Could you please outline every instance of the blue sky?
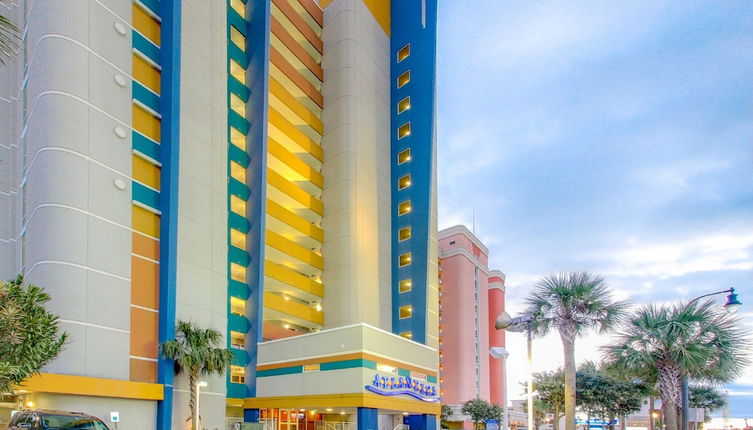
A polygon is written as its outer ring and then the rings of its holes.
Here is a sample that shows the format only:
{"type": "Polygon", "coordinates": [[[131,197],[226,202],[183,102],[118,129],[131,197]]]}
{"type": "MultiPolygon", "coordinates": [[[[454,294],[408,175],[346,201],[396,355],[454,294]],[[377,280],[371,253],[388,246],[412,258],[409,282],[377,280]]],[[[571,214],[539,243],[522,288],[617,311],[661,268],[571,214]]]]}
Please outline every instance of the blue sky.
{"type": "MultiPolygon", "coordinates": [[[[507,273],[509,311],[515,312],[536,278],[560,270],[585,269],[603,274],[618,296],[639,303],[672,301],[734,286],[747,306],[739,312],[745,324],[753,331],[753,24],[753,1],[609,1],[550,2],[480,0],[467,1],[440,1],[438,55],[439,227],[470,223],[475,209],[476,233],[490,247],[490,266],[507,273]]],[[[753,366],[730,388],[732,416],[753,417],[753,366]]],[[[516,381],[525,379],[525,366],[520,338],[509,334],[511,397],[520,397],[516,381]]],[[[535,343],[539,354],[534,367],[542,369],[561,366],[559,339],[551,336],[535,343]]],[[[604,339],[594,336],[578,341],[579,359],[592,358],[604,339]]]]}

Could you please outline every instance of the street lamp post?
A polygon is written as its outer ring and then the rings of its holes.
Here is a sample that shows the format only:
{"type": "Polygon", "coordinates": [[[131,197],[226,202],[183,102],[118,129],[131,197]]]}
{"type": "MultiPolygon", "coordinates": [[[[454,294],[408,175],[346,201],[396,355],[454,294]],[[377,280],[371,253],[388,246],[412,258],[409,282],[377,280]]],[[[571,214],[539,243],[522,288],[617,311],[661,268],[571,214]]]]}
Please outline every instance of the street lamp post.
{"type": "Polygon", "coordinates": [[[493,358],[502,360],[502,378],[503,388],[502,386],[503,394],[503,417],[502,430],[508,430],[509,426],[509,417],[507,397],[507,384],[506,365],[506,361],[509,355],[508,351],[503,347],[490,347],[490,353],[493,358]]]}
{"type": "MultiPolygon", "coordinates": [[[[723,306],[727,312],[734,314],[742,303],[738,299],[737,295],[734,288],[730,288],[728,289],[699,296],[689,301],[687,307],[703,298],[727,293],[727,300],[723,306]]],[[[681,388],[682,401],[681,416],[681,430],[689,430],[689,393],[688,380],[687,376],[683,376],[681,388]]]]}
{"type": "Polygon", "coordinates": [[[533,373],[532,350],[532,329],[533,315],[524,315],[512,318],[503,310],[497,318],[495,322],[495,328],[498,330],[503,329],[514,332],[518,332],[527,331],[527,348],[528,370],[528,380],[527,384],[528,392],[527,398],[528,412],[528,426],[527,430],[534,430],[533,385],[533,373]]]}

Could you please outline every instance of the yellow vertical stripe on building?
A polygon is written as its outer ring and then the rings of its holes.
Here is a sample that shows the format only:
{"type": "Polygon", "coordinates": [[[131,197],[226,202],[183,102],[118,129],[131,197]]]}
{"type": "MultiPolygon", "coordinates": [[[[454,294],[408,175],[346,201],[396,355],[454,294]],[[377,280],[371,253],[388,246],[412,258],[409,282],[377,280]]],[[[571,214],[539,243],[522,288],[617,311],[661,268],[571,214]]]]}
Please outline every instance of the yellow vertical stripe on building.
{"type": "Polygon", "coordinates": [[[161,73],[150,64],[137,55],[133,53],[133,77],[139,82],[159,95],[161,90],[160,83],[161,73]]]}
{"type": "Polygon", "coordinates": [[[319,325],[322,325],[324,321],[323,312],[317,311],[313,306],[309,306],[290,300],[285,300],[282,296],[270,293],[264,293],[264,307],[273,310],[302,319],[319,325]]]}
{"type": "Polygon", "coordinates": [[[137,231],[152,237],[159,238],[160,216],[141,207],[134,205],[132,207],[132,223],[133,229],[137,231]]]}
{"type": "Polygon", "coordinates": [[[264,267],[264,274],[268,277],[314,295],[321,297],[323,297],[323,285],[306,276],[299,274],[299,273],[284,266],[267,260],[264,267]]]}
{"type": "Polygon", "coordinates": [[[312,167],[288,150],[282,145],[270,137],[268,140],[268,148],[269,154],[280,160],[295,171],[320,188],[323,189],[323,176],[312,167]]]}
{"type": "Polygon", "coordinates": [[[321,135],[324,133],[323,123],[316,115],[309,110],[278,81],[270,76],[269,84],[270,92],[281,101],[305,122],[321,135]]]}
{"type": "Polygon", "coordinates": [[[134,179],[157,190],[160,190],[160,168],[152,163],[141,158],[133,154],[132,159],[132,170],[134,179]]]}
{"type": "Polygon", "coordinates": [[[269,185],[273,186],[314,212],[320,215],[323,215],[323,205],[321,201],[312,196],[302,189],[276,172],[270,169],[267,169],[267,178],[269,185]]]}
{"type": "Polygon", "coordinates": [[[391,31],[390,12],[390,0],[363,0],[363,1],[387,36],[390,36],[391,31]]]}
{"type": "Polygon", "coordinates": [[[265,235],[265,244],[294,258],[302,262],[310,265],[323,271],[323,257],[319,255],[283,236],[273,232],[270,230],[266,230],[265,235]]]}
{"type": "Polygon", "coordinates": [[[270,107],[269,112],[269,122],[289,137],[305,150],[321,161],[323,161],[323,150],[324,149],[298,129],[294,124],[289,121],[281,114],[274,109],[270,107]]]}
{"type": "Polygon", "coordinates": [[[160,120],[139,106],[135,104],[133,106],[133,126],[135,130],[148,137],[158,142],[159,142],[161,137],[160,130],[160,120]]]}
{"type": "Polygon", "coordinates": [[[133,21],[133,27],[139,32],[158,46],[160,45],[160,24],[143,10],[135,3],[132,5],[133,21]]]}
{"type": "Polygon", "coordinates": [[[322,243],[324,239],[323,230],[302,217],[287,209],[281,205],[267,198],[267,213],[275,218],[314,239],[322,243]]]}

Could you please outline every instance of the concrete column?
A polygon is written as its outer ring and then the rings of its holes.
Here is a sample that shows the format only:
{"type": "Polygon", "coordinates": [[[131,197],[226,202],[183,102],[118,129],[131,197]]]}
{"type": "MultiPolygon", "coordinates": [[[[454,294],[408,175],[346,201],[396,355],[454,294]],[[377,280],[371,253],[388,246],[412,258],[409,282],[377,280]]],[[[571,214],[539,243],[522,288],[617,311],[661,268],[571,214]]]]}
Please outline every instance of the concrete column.
{"type": "Polygon", "coordinates": [[[414,415],[408,415],[406,418],[406,422],[409,426],[411,430],[437,430],[438,426],[437,423],[437,419],[436,415],[424,414],[418,414],[414,415]]]}
{"type": "Polygon", "coordinates": [[[359,407],[357,413],[357,430],[378,430],[378,410],[374,408],[369,408],[359,407]]]}

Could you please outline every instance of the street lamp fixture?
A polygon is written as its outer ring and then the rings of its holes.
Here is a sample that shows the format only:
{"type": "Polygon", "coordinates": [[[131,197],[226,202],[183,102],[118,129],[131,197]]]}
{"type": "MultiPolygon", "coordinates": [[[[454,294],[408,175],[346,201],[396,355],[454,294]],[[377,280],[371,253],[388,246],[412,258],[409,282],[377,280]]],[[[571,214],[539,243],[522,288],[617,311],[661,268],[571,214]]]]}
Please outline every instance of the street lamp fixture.
{"type": "MultiPolygon", "coordinates": [[[[534,430],[533,386],[533,375],[532,371],[533,367],[532,358],[532,330],[533,316],[529,314],[524,315],[513,318],[503,310],[495,320],[495,329],[500,330],[505,330],[513,332],[527,332],[527,350],[528,368],[527,395],[528,423],[527,430],[534,430]]],[[[504,402],[507,403],[506,392],[504,402]]],[[[507,428],[502,429],[507,430],[507,428]]]]}
{"type": "Polygon", "coordinates": [[[507,397],[507,385],[506,364],[506,360],[509,356],[508,351],[503,347],[492,347],[489,352],[493,358],[502,360],[502,381],[503,385],[502,389],[503,393],[503,417],[502,430],[507,430],[509,427],[509,417],[507,397]]]}
{"type": "MultiPolygon", "coordinates": [[[[734,288],[731,288],[724,290],[702,295],[693,299],[688,302],[688,306],[703,298],[726,293],[727,297],[725,304],[723,306],[729,314],[735,314],[742,304],[739,300],[734,288]]],[[[681,426],[681,430],[688,430],[689,424],[689,393],[688,380],[687,376],[684,376],[682,381],[681,392],[682,390],[681,426]]]]}

